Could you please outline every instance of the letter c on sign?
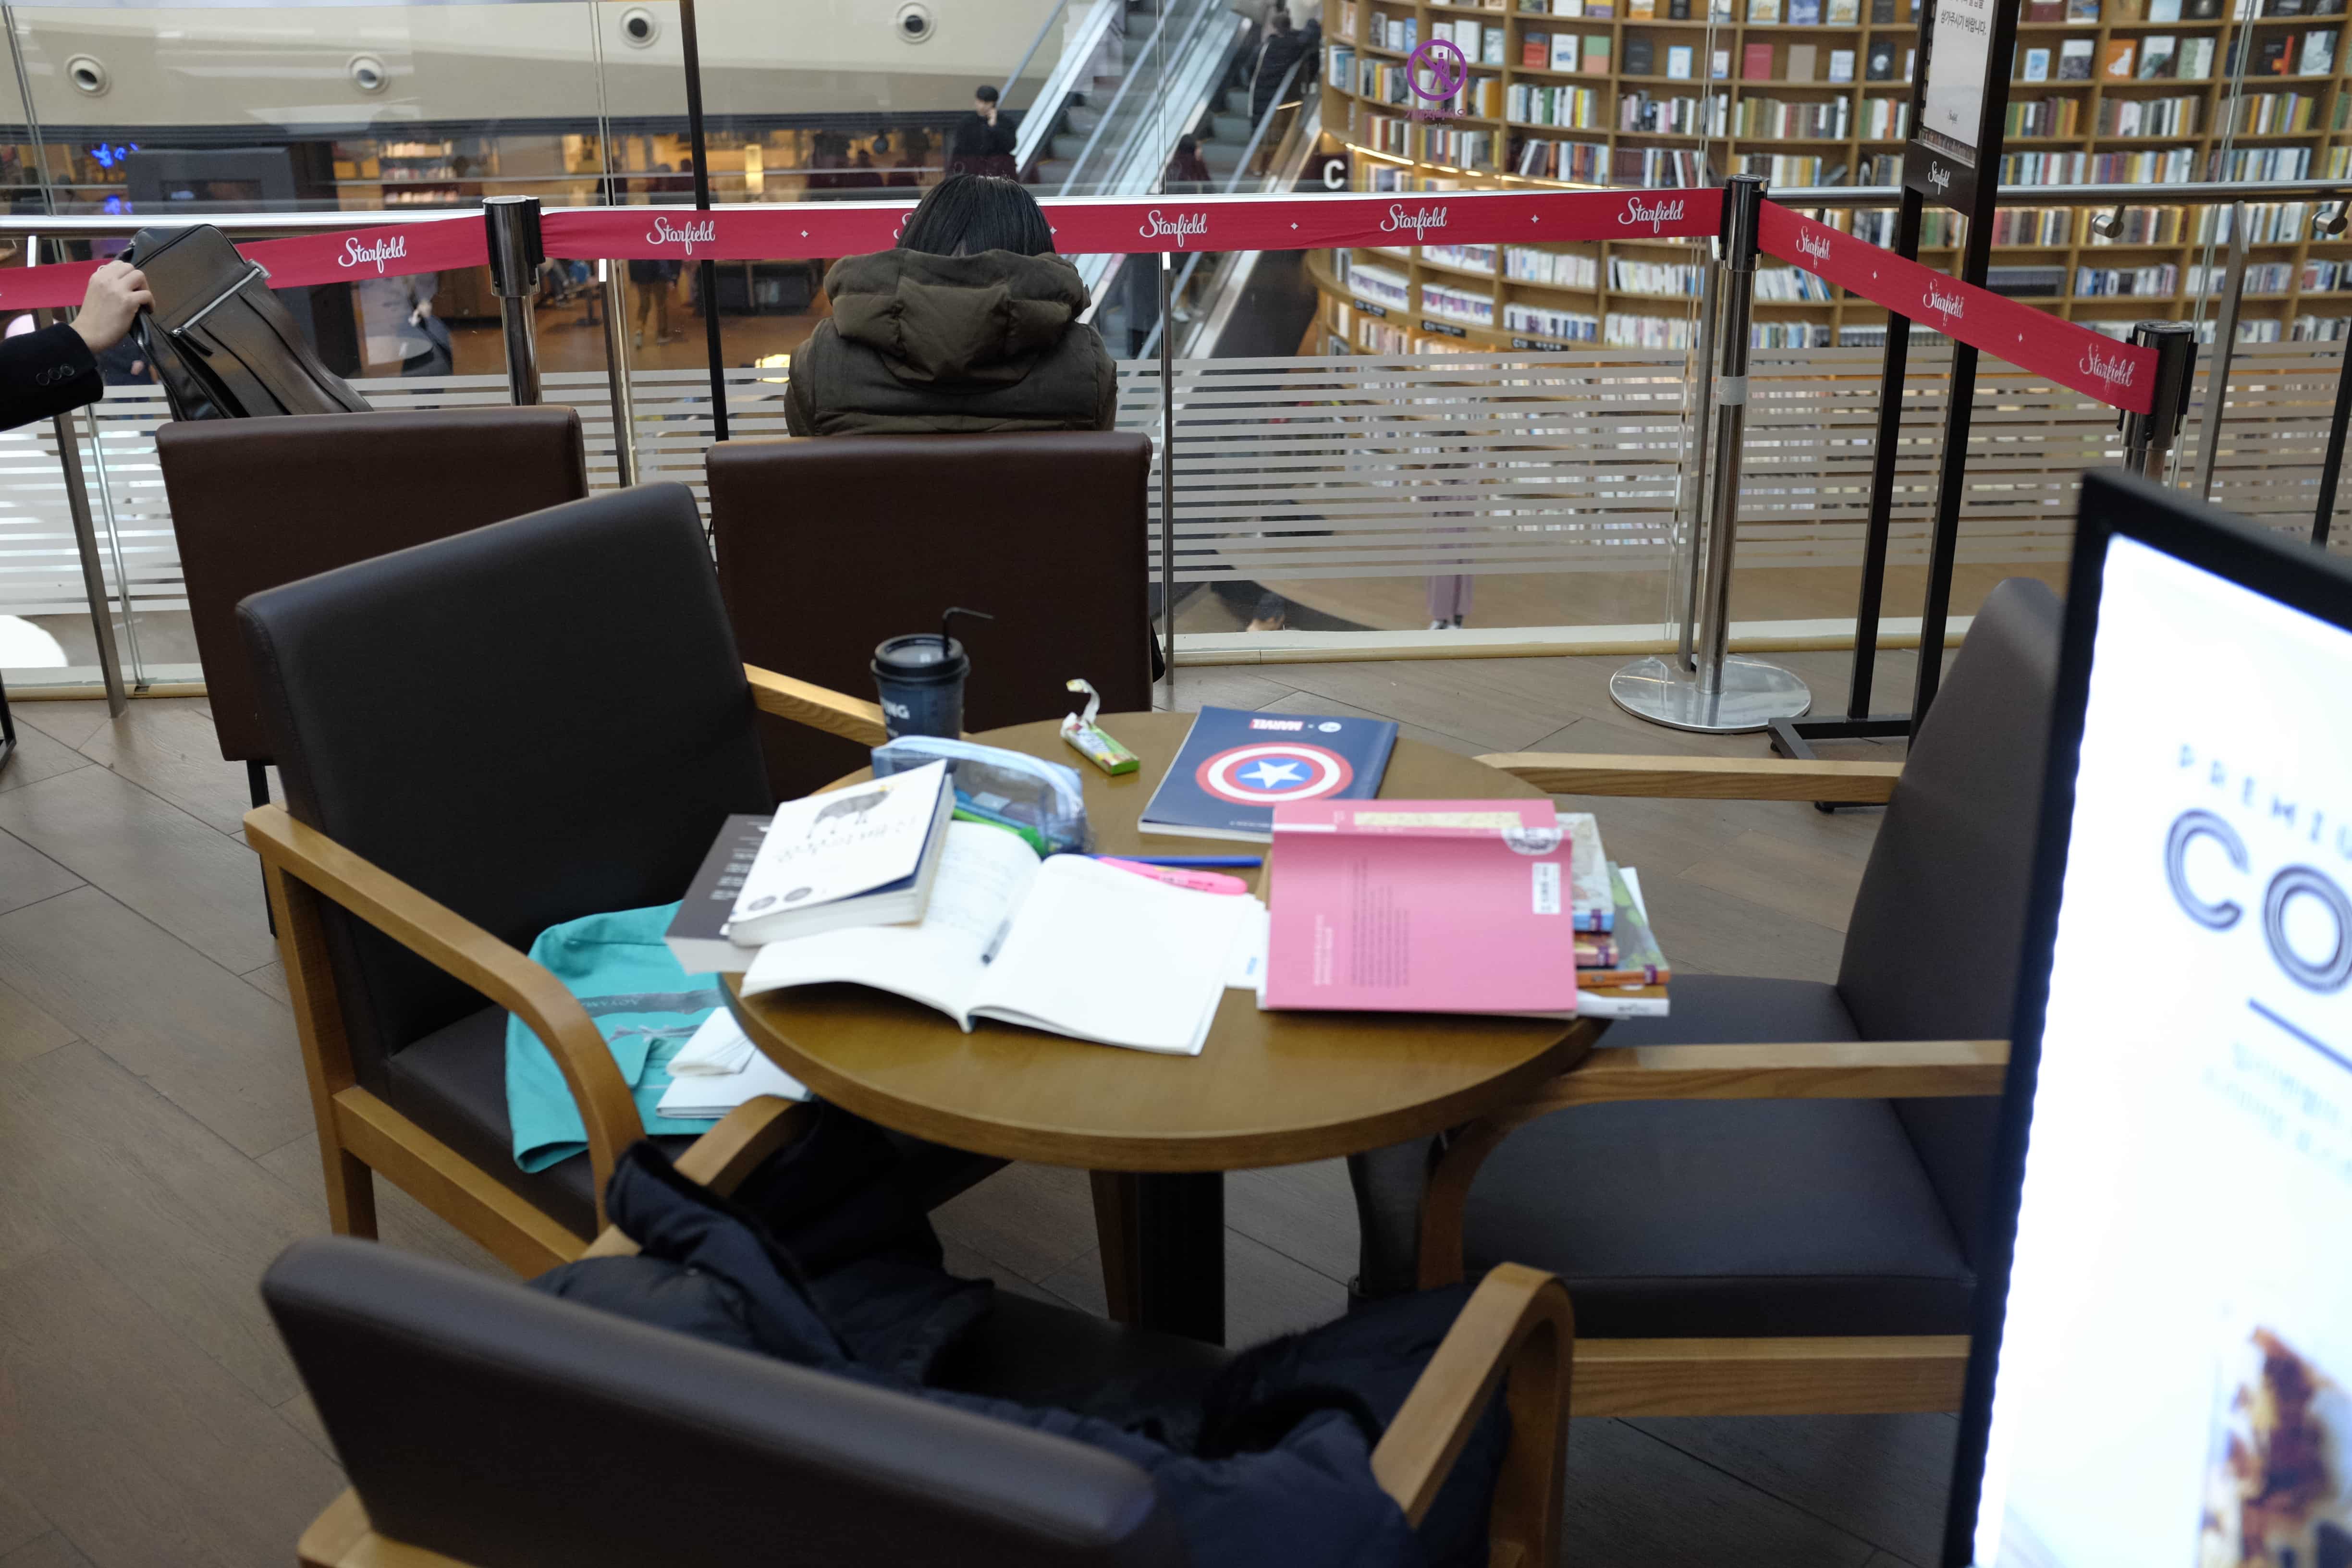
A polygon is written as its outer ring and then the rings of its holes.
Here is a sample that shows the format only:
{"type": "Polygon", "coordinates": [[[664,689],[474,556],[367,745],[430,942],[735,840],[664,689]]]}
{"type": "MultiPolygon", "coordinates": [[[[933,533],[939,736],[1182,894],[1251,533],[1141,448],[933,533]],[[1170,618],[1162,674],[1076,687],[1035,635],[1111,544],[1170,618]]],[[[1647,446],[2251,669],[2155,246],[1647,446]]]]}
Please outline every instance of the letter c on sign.
{"type": "MultiPolygon", "coordinates": [[[[2185,860],[2190,841],[2202,835],[2220,842],[2235,868],[2242,872],[2248,866],[2247,851],[2242,838],[2225,820],[2210,811],[2189,810],[2176,819],[2168,835],[2165,862],[2168,883],[2179,906],[2200,924],[2214,931],[2227,930],[2235,924],[2244,911],[2236,901],[2205,902],[2189,889],[2186,875],[2185,860]]],[[[2346,949],[2339,939],[2339,957],[2346,949]]]]}
{"type": "Polygon", "coordinates": [[[2324,994],[2340,990],[2352,977],[2352,901],[2334,881],[2312,867],[2296,865],[2284,868],[2272,879],[2265,891],[2263,909],[2264,936],[2274,959],[2289,977],[2306,989],[2324,994]],[[2328,908],[2334,929],[2333,949],[2324,962],[2315,963],[2288,944],[2284,929],[2285,910],[2297,896],[2314,897],[2328,908]]]}
{"type": "Polygon", "coordinates": [[[1321,183],[1326,189],[1336,191],[1347,188],[1349,181],[1349,167],[1347,160],[1343,157],[1333,156],[1325,160],[1321,171],[1321,183]]]}

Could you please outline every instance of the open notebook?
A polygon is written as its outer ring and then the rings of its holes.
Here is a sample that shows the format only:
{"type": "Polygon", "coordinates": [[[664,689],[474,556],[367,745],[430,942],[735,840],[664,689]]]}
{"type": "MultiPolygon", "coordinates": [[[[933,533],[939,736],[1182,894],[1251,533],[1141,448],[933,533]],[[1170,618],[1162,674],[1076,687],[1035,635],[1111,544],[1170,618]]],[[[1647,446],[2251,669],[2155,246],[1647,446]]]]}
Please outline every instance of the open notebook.
{"type": "Polygon", "coordinates": [[[797,985],[837,982],[866,984],[930,1005],[971,1029],[974,1019],[986,1017],[1105,1044],[1171,1054],[1199,1054],[1213,1022],[1236,951],[1255,935],[1256,900],[1178,889],[1077,856],[1056,856],[1041,862],[1024,840],[996,826],[952,822],[925,916],[914,925],[840,930],[769,944],[751,962],[740,987],[746,996],[797,985]]]}

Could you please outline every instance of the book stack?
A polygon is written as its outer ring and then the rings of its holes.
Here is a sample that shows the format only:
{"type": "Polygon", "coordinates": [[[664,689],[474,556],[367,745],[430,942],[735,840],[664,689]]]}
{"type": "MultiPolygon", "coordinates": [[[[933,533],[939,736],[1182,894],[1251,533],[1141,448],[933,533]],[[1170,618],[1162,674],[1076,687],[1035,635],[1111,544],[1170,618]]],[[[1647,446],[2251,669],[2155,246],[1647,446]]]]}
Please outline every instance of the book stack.
{"type": "Polygon", "coordinates": [[[1652,934],[1635,879],[1608,862],[1591,815],[1559,813],[1549,800],[1301,802],[1276,809],[1265,1005],[1269,1008],[1606,1016],[1663,1016],[1670,971],[1652,934]]]}
{"type": "Polygon", "coordinates": [[[688,973],[741,973],[762,944],[835,929],[915,921],[923,916],[955,800],[944,763],[785,804],[768,817],[736,816],[727,819],[666,933],[667,944],[688,973]]]}

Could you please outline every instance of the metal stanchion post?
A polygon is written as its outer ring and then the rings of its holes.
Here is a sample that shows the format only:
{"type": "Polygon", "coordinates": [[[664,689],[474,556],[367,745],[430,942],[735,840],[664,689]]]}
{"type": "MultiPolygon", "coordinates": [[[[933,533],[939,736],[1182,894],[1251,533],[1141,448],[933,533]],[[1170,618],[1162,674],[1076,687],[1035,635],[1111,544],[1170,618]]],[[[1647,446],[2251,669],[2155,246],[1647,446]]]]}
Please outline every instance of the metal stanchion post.
{"type": "MultiPolygon", "coordinates": [[[[127,693],[114,636],[111,615],[88,489],[71,416],[61,413],[51,419],[110,715],[119,718],[127,709],[127,693]]],[[[26,241],[26,263],[37,266],[41,259],[41,239],[33,236],[26,241]]],[[[14,725],[7,723],[7,740],[14,745],[14,725]]],[[[128,584],[124,584],[124,612],[129,611],[128,584]]],[[[42,321],[58,319],[43,312],[42,321]]]]}
{"type": "Polygon", "coordinates": [[[2160,481],[2165,457],[2172,448],[2184,424],[2196,358],[2196,333],[2191,322],[2151,321],[2136,323],[2130,338],[2135,344],[2154,349],[2159,356],[2153,383],[2151,410],[2147,416],[2126,412],[2120,421],[2126,446],[2126,466],[2128,470],[2160,481]]]}
{"type": "Polygon", "coordinates": [[[1687,672],[1696,668],[1695,640],[1699,613],[1702,577],[1700,554],[1709,497],[1708,472],[1714,385],[1712,369],[1716,357],[1719,305],[1720,262],[1711,254],[1713,242],[1702,242],[1709,253],[1703,268],[1697,363],[1700,368],[1695,421],[1696,436],[1687,517],[1687,542],[1682,556],[1683,588],[1676,668],[1687,672]]]}
{"type": "Polygon", "coordinates": [[[2218,453],[2220,429],[2225,414],[2228,395],[2228,378],[2232,360],[2247,265],[2247,215],[2242,203],[2229,205],[2231,237],[2226,268],[2222,305],[2216,328],[2214,358],[2203,412],[2200,417],[2196,492],[2200,500],[2210,499],[2218,453]]]}
{"type": "Polygon", "coordinates": [[[491,196],[483,201],[492,288],[499,301],[510,400],[518,405],[541,403],[541,387],[536,352],[533,300],[545,255],[541,228],[539,199],[528,196],[491,196]]]}
{"type": "Polygon", "coordinates": [[[1162,252],[1159,258],[1160,367],[1162,392],[1160,564],[1163,650],[1169,694],[1172,701],[1175,686],[1173,551],[1174,496],[1173,466],[1174,452],[1172,324],[1172,256],[1162,252]]]}
{"type": "Polygon", "coordinates": [[[1727,655],[1730,585],[1740,490],[1753,288],[1758,257],[1758,234],[1765,179],[1739,174],[1727,183],[1722,266],[1727,275],[1720,331],[1720,379],[1716,394],[1712,502],[1708,509],[1705,606],[1696,670],[1685,672],[1658,658],[1637,661],[1612,677],[1611,696],[1626,711],[1670,727],[1714,734],[1763,730],[1774,720],[1801,715],[1811,708],[1810,690],[1799,678],[1775,665],[1727,655]]]}
{"type": "MultiPolygon", "coordinates": [[[[2312,544],[2325,549],[2331,535],[2340,468],[2345,452],[2347,419],[2352,417],[2352,343],[2346,344],[2319,480],[2320,488],[2311,538],[2312,544]]],[[[2314,221],[2314,238],[2339,238],[2346,233],[2347,216],[2352,214],[2352,202],[2336,201],[2322,211],[2314,221]]]]}
{"type": "Polygon", "coordinates": [[[2338,477],[2346,448],[2347,421],[2352,421],[2352,342],[2347,342],[2338,381],[2320,474],[2320,488],[2310,542],[2323,549],[2329,543],[2338,487],[2338,477]]]}
{"type": "Polygon", "coordinates": [[[637,482],[637,472],[632,387],[627,360],[627,333],[625,321],[625,305],[621,280],[621,268],[609,259],[599,259],[597,266],[604,311],[609,397],[618,484],[625,489],[637,482]]]}

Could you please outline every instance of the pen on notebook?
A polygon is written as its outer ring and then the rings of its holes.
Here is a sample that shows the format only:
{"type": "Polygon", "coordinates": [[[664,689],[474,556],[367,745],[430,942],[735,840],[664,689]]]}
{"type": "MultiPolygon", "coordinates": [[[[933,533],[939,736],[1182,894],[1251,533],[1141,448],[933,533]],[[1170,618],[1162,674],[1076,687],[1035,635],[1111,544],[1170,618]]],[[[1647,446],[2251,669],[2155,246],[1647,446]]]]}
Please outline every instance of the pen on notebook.
{"type": "Polygon", "coordinates": [[[1259,868],[1264,864],[1261,857],[1220,856],[1172,856],[1169,857],[1123,856],[1113,858],[1126,859],[1137,864],[1160,867],[1204,868],[1259,868]]]}
{"type": "Polygon", "coordinates": [[[992,963],[1008,937],[1012,923],[1011,916],[1001,921],[980,958],[982,964],[992,963]]]}

